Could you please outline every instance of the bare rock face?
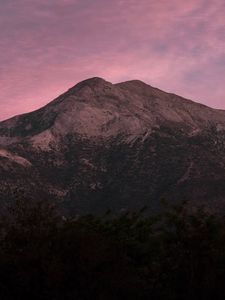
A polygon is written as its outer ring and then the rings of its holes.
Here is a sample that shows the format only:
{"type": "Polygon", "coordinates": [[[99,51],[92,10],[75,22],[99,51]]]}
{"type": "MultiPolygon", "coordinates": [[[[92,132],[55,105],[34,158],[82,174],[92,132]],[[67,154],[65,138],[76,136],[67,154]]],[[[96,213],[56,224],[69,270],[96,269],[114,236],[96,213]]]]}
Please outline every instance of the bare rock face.
{"type": "Polygon", "coordinates": [[[0,123],[0,197],[5,200],[10,199],[22,193],[30,197],[46,197],[58,202],[69,211],[80,213],[95,212],[103,212],[110,208],[114,210],[141,208],[147,206],[158,210],[160,197],[175,202],[187,199],[195,206],[205,204],[211,209],[218,210],[225,207],[225,111],[213,109],[175,95],[164,92],[137,80],[116,84],[112,84],[100,78],[92,78],[79,83],[44,107],[34,112],[15,117],[0,123]]]}

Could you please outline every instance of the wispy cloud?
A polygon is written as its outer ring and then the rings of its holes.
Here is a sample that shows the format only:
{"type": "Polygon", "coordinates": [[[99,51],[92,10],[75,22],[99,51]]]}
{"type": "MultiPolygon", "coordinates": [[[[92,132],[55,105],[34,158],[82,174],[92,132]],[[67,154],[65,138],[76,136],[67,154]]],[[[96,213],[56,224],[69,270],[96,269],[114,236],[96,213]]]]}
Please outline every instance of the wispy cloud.
{"type": "Polygon", "coordinates": [[[0,95],[0,119],[5,118],[15,114],[34,109],[44,104],[80,80],[94,76],[101,76],[108,80],[115,82],[136,78],[143,80],[162,89],[172,91],[187,97],[192,98],[212,106],[225,108],[225,91],[224,87],[225,67],[225,0],[191,0],[187,2],[176,0],[116,0],[112,1],[100,0],[1,0],[0,15],[0,80],[1,84],[0,95]]]}

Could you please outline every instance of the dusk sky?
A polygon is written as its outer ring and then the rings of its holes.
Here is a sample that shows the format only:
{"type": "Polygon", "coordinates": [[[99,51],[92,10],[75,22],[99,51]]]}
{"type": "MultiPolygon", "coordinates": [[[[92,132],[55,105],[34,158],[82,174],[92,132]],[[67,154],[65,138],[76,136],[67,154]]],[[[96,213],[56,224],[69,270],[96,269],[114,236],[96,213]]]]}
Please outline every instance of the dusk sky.
{"type": "Polygon", "coordinates": [[[225,108],[225,0],[219,0],[105,0],[0,0],[0,121],[16,114],[30,111],[42,106],[80,81],[90,77],[98,76],[114,83],[134,79],[139,79],[166,91],[172,92],[216,108],[225,108]]]}

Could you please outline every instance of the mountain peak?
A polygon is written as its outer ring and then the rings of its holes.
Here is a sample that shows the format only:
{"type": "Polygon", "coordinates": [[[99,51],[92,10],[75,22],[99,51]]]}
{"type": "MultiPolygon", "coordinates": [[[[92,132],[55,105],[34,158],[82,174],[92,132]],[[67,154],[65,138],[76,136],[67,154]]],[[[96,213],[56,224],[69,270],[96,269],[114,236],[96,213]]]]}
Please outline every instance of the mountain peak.
{"type": "Polygon", "coordinates": [[[126,85],[130,84],[129,85],[144,86],[151,86],[142,81],[137,79],[132,79],[134,80],[130,80],[123,82],[117,84],[120,85],[125,85],[128,84],[126,85]]]}
{"type": "Polygon", "coordinates": [[[115,85],[122,87],[124,87],[128,86],[126,87],[141,88],[154,88],[151,85],[144,82],[140,80],[136,79],[132,80],[130,80],[118,83],[115,85]]]}
{"type": "Polygon", "coordinates": [[[93,77],[80,82],[66,92],[44,107],[34,112],[20,116],[4,122],[0,123],[0,137],[14,137],[23,136],[30,137],[44,132],[49,129],[57,136],[63,136],[67,134],[78,134],[90,137],[110,137],[119,135],[130,136],[133,138],[141,136],[147,132],[151,132],[152,128],[167,124],[175,124],[180,127],[189,128],[190,131],[203,129],[210,122],[214,124],[219,124],[225,129],[225,112],[212,109],[175,95],[164,92],[139,80],[132,80],[116,84],[113,84],[99,77],[93,77]]]}
{"type": "Polygon", "coordinates": [[[132,92],[132,93],[136,93],[143,94],[143,93],[151,95],[151,94],[156,92],[160,92],[160,90],[140,80],[128,80],[130,81],[120,82],[122,83],[117,83],[116,86],[125,90],[128,90],[132,92]]]}
{"type": "Polygon", "coordinates": [[[77,84],[98,84],[96,85],[100,84],[104,84],[108,82],[104,79],[100,77],[91,77],[93,78],[89,78],[84,80],[77,84]]]}
{"type": "Polygon", "coordinates": [[[91,77],[93,78],[89,78],[80,82],[71,88],[69,91],[78,90],[84,87],[94,88],[98,87],[99,88],[104,88],[106,86],[112,86],[112,83],[111,83],[107,81],[102,78],[98,77],[91,77]]]}

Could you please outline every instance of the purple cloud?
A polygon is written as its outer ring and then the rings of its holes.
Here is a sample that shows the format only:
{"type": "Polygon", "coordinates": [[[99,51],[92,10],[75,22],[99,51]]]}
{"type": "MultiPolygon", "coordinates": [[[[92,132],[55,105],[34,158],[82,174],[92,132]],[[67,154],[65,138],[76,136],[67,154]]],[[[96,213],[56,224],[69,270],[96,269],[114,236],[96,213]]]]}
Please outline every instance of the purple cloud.
{"type": "Polygon", "coordinates": [[[167,1],[163,0],[117,0],[113,1],[97,0],[2,0],[0,10],[0,80],[1,84],[0,95],[0,120],[13,115],[35,109],[43,105],[79,81],[92,76],[100,76],[110,81],[115,82],[132,79],[140,79],[162,89],[173,92],[214,107],[225,108],[225,91],[224,87],[225,67],[225,0],[191,0],[186,3],[178,0],[167,1]]]}

